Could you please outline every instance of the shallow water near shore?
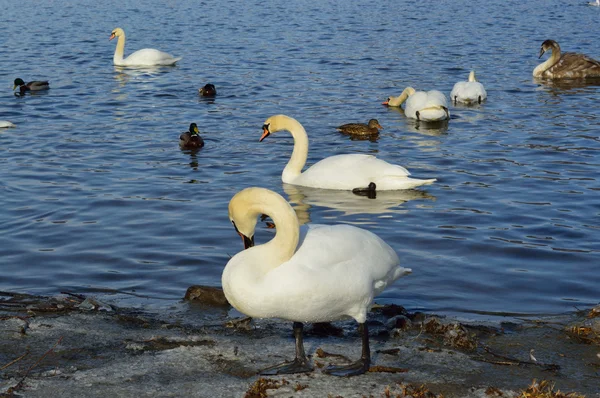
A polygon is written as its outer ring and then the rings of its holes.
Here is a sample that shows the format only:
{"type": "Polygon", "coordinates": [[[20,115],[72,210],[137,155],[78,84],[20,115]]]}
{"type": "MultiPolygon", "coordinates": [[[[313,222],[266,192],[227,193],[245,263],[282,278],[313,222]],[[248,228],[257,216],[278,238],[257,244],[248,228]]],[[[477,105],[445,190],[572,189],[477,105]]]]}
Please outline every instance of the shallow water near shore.
{"type": "MultiPolygon", "coordinates": [[[[0,81],[5,82],[0,97],[0,120],[11,120],[18,128],[0,131],[0,289],[46,295],[60,292],[95,293],[148,307],[164,308],[179,301],[190,284],[220,285],[222,268],[242,246],[227,217],[228,200],[246,186],[262,186],[279,192],[292,202],[302,222],[354,224],[377,233],[397,251],[404,266],[413,268],[413,274],[396,282],[378,300],[465,318],[558,313],[597,304],[600,279],[600,207],[597,154],[600,149],[599,84],[551,84],[531,78],[543,39],[556,39],[564,49],[600,58],[600,44],[589,31],[600,19],[600,10],[580,2],[548,1],[477,3],[462,1],[420,2],[413,4],[313,3],[271,1],[259,2],[202,3],[183,1],[168,7],[156,2],[99,2],[85,6],[29,3],[6,5],[4,36],[0,44],[0,81]],[[309,165],[328,155],[365,152],[407,167],[416,178],[437,178],[439,182],[416,191],[381,193],[376,199],[282,185],[280,174],[292,151],[292,138],[283,132],[258,143],[264,119],[279,112],[294,117],[306,128],[310,140],[309,165]],[[439,89],[448,95],[455,82],[466,79],[472,68],[488,91],[488,101],[474,108],[452,106],[450,123],[434,126],[419,125],[380,103],[409,85],[422,90],[439,89]],[[112,28],[123,27],[127,35],[125,54],[150,46],[184,58],[178,66],[146,70],[120,69],[111,65],[115,43],[107,41],[112,28]],[[337,125],[377,118],[384,128],[376,141],[351,140],[335,131],[337,125]],[[207,145],[197,154],[179,150],[178,135],[196,121],[207,145]],[[9,90],[15,78],[50,80],[51,90],[18,97],[9,90]],[[196,90],[210,81],[220,93],[215,99],[200,99],[196,90]]],[[[256,242],[268,241],[273,232],[260,224],[256,242]]]]}

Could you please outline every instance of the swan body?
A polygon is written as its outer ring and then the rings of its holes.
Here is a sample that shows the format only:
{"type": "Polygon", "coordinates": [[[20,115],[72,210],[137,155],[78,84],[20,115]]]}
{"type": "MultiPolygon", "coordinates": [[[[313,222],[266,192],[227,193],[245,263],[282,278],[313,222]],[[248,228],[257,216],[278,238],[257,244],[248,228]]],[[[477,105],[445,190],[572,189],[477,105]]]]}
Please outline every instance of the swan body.
{"type": "Polygon", "coordinates": [[[242,190],[233,197],[229,204],[229,216],[239,234],[249,238],[253,237],[257,219],[263,214],[270,216],[277,227],[275,236],[271,241],[240,252],[230,259],[222,273],[222,282],[225,295],[234,308],[249,316],[259,318],[279,318],[300,322],[319,322],[330,321],[351,317],[364,324],[372,299],[398,278],[408,274],[411,270],[400,266],[398,257],[394,250],[380,238],[369,231],[348,225],[311,225],[299,227],[298,219],[293,209],[285,199],[278,194],[266,189],[253,187],[242,190]]]}
{"type": "Polygon", "coordinates": [[[600,62],[589,57],[583,54],[575,53],[562,53],[559,44],[553,40],[545,40],[541,46],[539,58],[547,51],[551,51],[551,56],[545,61],[537,66],[533,72],[533,77],[553,79],[572,79],[594,77],[600,77],[600,62]]]}
{"type": "Polygon", "coordinates": [[[468,81],[457,82],[453,88],[450,95],[451,101],[468,104],[479,103],[483,102],[487,97],[487,94],[483,84],[477,81],[475,76],[475,72],[471,71],[469,75],[468,81]]]}
{"type": "Polygon", "coordinates": [[[588,5],[593,6],[595,6],[600,7],[600,0],[596,0],[595,2],[588,2],[588,5]]]}
{"type": "Polygon", "coordinates": [[[191,123],[188,132],[181,133],[179,140],[179,144],[182,149],[199,149],[204,146],[204,142],[202,138],[199,134],[199,130],[196,123],[191,123]]]}
{"type": "Polygon", "coordinates": [[[379,123],[377,119],[370,119],[368,124],[356,123],[352,123],[341,125],[335,129],[345,134],[362,136],[367,135],[376,135],[379,133],[379,129],[384,129],[379,123]]]}
{"type": "Polygon", "coordinates": [[[16,127],[12,122],[8,121],[6,121],[0,120],[0,128],[12,128],[16,127]]]}
{"type": "Polygon", "coordinates": [[[154,49],[141,49],[131,54],[126,58],[124,58],[124,50],[126,38],[123,29],[119,28],[115,28],[112,32],[109,40],[113,40],[117,36],[118,40],[113,59],[114,66],[162,66],[173,65],[183,57],[174,57],[167,53],[154,49]]]}
{"type": "Polygon", "coordinates": [[[422,180],[410,178],[410,173],[402,166],[390,164],[371,155],[355,154],[348,154],[332,156],[319,161],[302,173],[302,170],[306,162],[308,151],[308,139],[305,129],[296,119],[283,115],[276,115],[267,119],[263,126],[263,134],[260,139],[261,141],[271,134],[283,130],[289,131],[294,139],[294,147],[292,155],[282,174],[282,181],[285,183],[316,188],[346,190],[368,187],[370,183],[376,184],[376,190],[390,190],[409,189],[435,182],[435,179],[422,180]]]}
{"type": "Polygon", "coordinates": [[[449,119],[448,103],[444,94],[436,90],[426,91],[417,91],[411,87],[407,87],[399,97],[390,97],[382,103],[385,105],[399,107],[405,102],[405,114],[407,117],[423,121],[439,121],[449,119]]]}

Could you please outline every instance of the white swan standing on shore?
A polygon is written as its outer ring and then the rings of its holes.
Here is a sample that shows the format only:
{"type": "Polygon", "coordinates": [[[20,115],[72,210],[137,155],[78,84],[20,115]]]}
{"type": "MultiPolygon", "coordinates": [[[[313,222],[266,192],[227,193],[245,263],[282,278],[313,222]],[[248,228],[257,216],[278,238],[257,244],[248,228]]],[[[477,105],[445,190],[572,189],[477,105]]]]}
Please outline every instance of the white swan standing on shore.
{"type": "Polygon", "coordinates": [[[351,376],[364,373],[370,368],[370,354],[368,330],[366,322],[367,313],[375,297],[399,277],[409,274],[411,270],[400,266],[398,257],[394,250],[380,238],[369,231],[348,225],[307,225],[300,227],[296,213],[286,200],[278,194],[263,188],[251,187],[238,192],[229,202],[229,218],[248,249],[240,252],[230,259],[223,271],[222,282],[224,293],[230,304],[242,313],[255,318],[280,318],[292,321],[296,343],[296,355],[295,360],[262,370],[261,374],[266,375],[309,372],[313,369],[305,354],[302,336],[303,322],[323,322],[352,317],[359,323],[358,329],[362,339],[362,355],[358,361],[348,366],[329,366],[324,372],[338,376],[351,376]],[[276,225],[276,236],[267,243],[252,247],[257,218],[264,214],[268,215],[276,225]]]}
{"type": "Polygon", "coordinates": [[[109,40],[113,40],[117,36],[118,40],[113,59],[114,66],[164,66],[173,65],[183,57],[174,57],[167,53],[154,49],[147,48],[136,51],[124,59],[124,50],[126,38],[123,29],[119,28],[115,28],[111,33],[109,40]]]}
{"type": "Polygon", "coordinates": [[[296,119],[283,115],[276,115],[267,119],[263,126],[263,133],[259,141],[263,141],[268,136],[279,131],[286,130],[290,132],[294,139],[294,148],[290,159],[282,172],[282,182],[290,184],[318,188],[344,190],[364,189],[375,190],[392,190],[409,189],[433,183],[435,179],[422,180],[410,178],[410,173],[402,166],[390,164],[371,155],[355,154],[347,154],[328,157],[316,163],[302,173],[308,154],[308,137],[304,128],[296,119]]]}
{"type": "Polygon", "coordinates": [[[405,102],[405,114],[407,117],[423,121],[439,121],[449,119],[448,103],[444,94],[436,90],[426,91],[416,91],[413,87],[408,87],[397,97],[390,97],[381,104],[399,108],[405,102]]]}
{"type": "Polygon", "coordinates": [[[559,44],[553,40],[545,40],[542,44],[540,49],[539,58],[547,51],[551,51],[551,56],[545,61],[537,66],[533,71],[533,76],[538,78],[559,79],[570,79],[593,78],[600,77],[600,62],[583,54],[570,52],[562,53],[559,44]]]}
{"type": "Polygon", "coordinates": [[[467,104],[482,103],[487,97],[487,93],[482,83],[478,82],[475,76],[475,72],[471,71],[468,78],[468,81],[461,81],[456,83],[453,88],[450,95],[451,100],[455,103],[459,102],[467,104]]]}

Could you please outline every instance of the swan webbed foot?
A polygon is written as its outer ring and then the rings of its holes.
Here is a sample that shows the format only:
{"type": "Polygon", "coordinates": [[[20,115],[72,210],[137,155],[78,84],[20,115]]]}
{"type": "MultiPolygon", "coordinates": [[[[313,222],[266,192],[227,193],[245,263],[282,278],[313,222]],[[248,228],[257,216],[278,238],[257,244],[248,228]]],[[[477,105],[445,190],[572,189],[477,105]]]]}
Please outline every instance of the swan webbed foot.
{"type": "Polygon", "coordinates": [[[482,101],[481,96],[478,96],[478,102],[480,105],[482,101]]]}
{"type": "Polygon", "coordinates": [[[353,188],[352,193],[358,196],[366,196],[370,199],[375,199],[376,197],[376,185],[374,182],[370,182],[367,188],[353,188]]]}
{"type": "Polygon", "coordinates": [[[330,375],[334,376],[343,377],[350,377],[363,374],[369,371],[370,365],[370,358],[362,358],[357,361],[351,364],[343,366],[328,366],[323,372],[330,375]]]}
{"type": "Polygon", "coordinates": [[[284,374],[303,373],[312,372],[313,368],[310,364],[304,350],[303,341],[303,323],[299,322],[293,322],[293,330],[295,341],[296,356],[294,360],[290,362],[286,362],[272,366],[268,368],[264,369],[259,372],[260,375],[275,375],[284,374]]]}
{"type": "Polygon", "coordinates": [[[416,117],[417,121],[420,121],[420,111],[416,111],[416,117]]]}
{"type": "Polygon", "coordinates": [[[455,96],[454,99],[454,103],[456,106],[457,102],[457,96],[455,96]]]}
{"type": "Polygon", "coordinates": [[[260,375],[267,375],[269,376],[285,374],[304,373],[312,372],[314,370],[306,357],[302,358],[296,358],[290,362],[286,362],[272,366],[268,368],[264,369],[259,372],[260,375]]]}

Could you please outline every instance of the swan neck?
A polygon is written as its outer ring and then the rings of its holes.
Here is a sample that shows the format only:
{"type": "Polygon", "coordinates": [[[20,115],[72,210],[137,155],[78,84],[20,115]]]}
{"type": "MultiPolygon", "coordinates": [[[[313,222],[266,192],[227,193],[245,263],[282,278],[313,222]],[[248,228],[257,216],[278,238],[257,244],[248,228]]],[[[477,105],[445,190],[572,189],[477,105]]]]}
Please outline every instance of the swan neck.
{"type": "Polygon", "coordinates": [[[294,148],[291,157],[283,171],[282,176],[282,181],[285,183],[293,183],[294,179],[301,175],[302,170],[306,163],[309,145],[307,133],[300,123],[290,118],[286,124],[286,128],[292,136],[294,141],[294,148]]]}
{"type": "Polygon", "coordinates": [[[119,37],[118,35],[118,39],[113,59],[113,64],[118,64],[122,62],[123,60],[124,54],[124,50],[126,38],[125,37],[125,33],[123,32],[119,37]]]}
{"type": "Polygon", "coordinates": [[[475,82],[477,81],[475,76],[475,72],[473,71],[471,71],[469,75],[468,81],[471,82],[475,82]]]}
{"type": "Polygon", "coordinates": [[[540,77],[549,69],[559,61],[561,54],[560,48],[554,47],[553,46],[551,56],[544,62],[540,64],[534,69],[533,74],[534,77],[540,77]]]}
{"type": "Polygon", "coordinates": [[[409,97],[415,93],[415,89],[411,87],[406,87],[400,96],[398,100],[399,102],[398,106],[402,105],[407,99],[409,97]]]}

